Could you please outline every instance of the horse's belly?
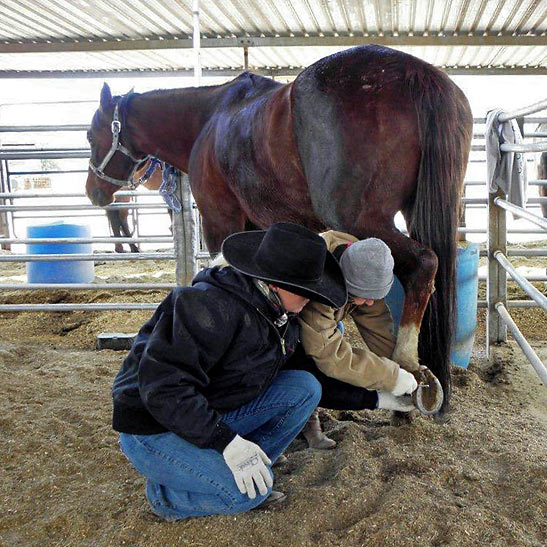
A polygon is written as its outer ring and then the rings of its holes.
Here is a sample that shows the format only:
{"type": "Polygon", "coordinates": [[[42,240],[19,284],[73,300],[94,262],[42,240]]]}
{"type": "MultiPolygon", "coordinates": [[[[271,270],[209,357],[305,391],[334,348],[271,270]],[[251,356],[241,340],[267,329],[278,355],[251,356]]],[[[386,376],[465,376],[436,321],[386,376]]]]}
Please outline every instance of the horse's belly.
{"type": "Polygon", "coordinates": [[[298,223],[318,231],[325,229],[324,225],[314,212],[305,179],[287,173],[287,177],[282,181],[272,177],[259,176],[259,172],[255,171],[256,176],[238,180],[235,184],[231,184],[232,190],[237,196],[247,216],[252,223],[261,227],[266,227],[276,222],[287,221],[298,223]]]}

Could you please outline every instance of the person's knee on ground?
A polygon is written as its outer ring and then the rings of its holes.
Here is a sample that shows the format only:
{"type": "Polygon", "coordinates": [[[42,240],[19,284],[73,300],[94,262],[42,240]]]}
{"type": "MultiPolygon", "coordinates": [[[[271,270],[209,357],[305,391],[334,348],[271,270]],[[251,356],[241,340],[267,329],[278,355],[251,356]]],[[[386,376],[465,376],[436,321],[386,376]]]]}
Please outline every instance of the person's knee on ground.
{"type": "Polygon", "coordinates": [[[265,503],[272,494],[278,494],[270,486],[265,494],[258,493],[254,499],[250,499],[246,494],[241,494],[236,485],[230,483],[224,484],[217,495],[212,494],[205,496],[199,493],[186,491],[177,491],[160,484],[147,480],[146,487],[146,498],[152,512],[157,516],[168,521],[184,520],[188,518],[226,514],[234,514],[243,513],[256,508],[265,503]]]}

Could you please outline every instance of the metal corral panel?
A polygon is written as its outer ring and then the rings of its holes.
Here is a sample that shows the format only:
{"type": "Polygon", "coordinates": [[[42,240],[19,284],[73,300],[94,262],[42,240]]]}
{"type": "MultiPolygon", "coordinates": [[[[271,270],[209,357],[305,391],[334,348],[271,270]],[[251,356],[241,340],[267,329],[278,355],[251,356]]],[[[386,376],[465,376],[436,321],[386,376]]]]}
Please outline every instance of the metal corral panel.
{"type": "MultiPolygon", "coordinates": [[[[261,0],[201,0],[202,62],[205,69],[240,69],[243,64],[243,46],[249,46],[249,64],[254,69],[302,67],[327,54],[358,43],[374,41],[402,49],[437,65],[451,67],[547,69],[547,0],[455,0],[443,2],[432,0],[261,0]]],[[[191,69],[192,0],[3,0],[0,15],[0,70],[4,76],[13,71],[67,71],[180,70],[191,69]]]]}

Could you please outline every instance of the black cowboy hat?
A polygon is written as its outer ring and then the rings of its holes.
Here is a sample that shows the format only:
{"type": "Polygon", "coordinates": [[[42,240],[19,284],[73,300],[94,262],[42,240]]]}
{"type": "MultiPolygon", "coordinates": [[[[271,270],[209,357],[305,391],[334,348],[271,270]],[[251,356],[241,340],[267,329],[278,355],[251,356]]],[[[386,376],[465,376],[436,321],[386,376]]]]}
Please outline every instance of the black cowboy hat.
{"type": "Polygon", "coordinates": [[[273,284],[281,288],[304,297],[338,308],[346,303],[347,293],[343,274],[337,261],[327,249],[325,241],[315,233],[300,225],[288,222],[279,222],[264,230],[249,231],[232,234],[225,239],[222,245],[222,253],[228,263],[237,270],[245,274],[273,284]]]}

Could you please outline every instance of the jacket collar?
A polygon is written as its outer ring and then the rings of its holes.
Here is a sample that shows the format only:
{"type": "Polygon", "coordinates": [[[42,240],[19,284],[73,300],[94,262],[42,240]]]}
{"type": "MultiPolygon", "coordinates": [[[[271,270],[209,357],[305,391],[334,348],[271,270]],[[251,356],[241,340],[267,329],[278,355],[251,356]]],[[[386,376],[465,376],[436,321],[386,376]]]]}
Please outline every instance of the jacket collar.
{"type": "Polygon", "coordinates": [[[254,278],[253,281],[256,286],[266,299],[275,312],[276,316],[273,320],[276,327],[280,327],[287,323],[288,319],[288,315],[284,308],[280,299],[276,293],[270,289],[268,285],[264,282],[258,279],[254,278]]]}

